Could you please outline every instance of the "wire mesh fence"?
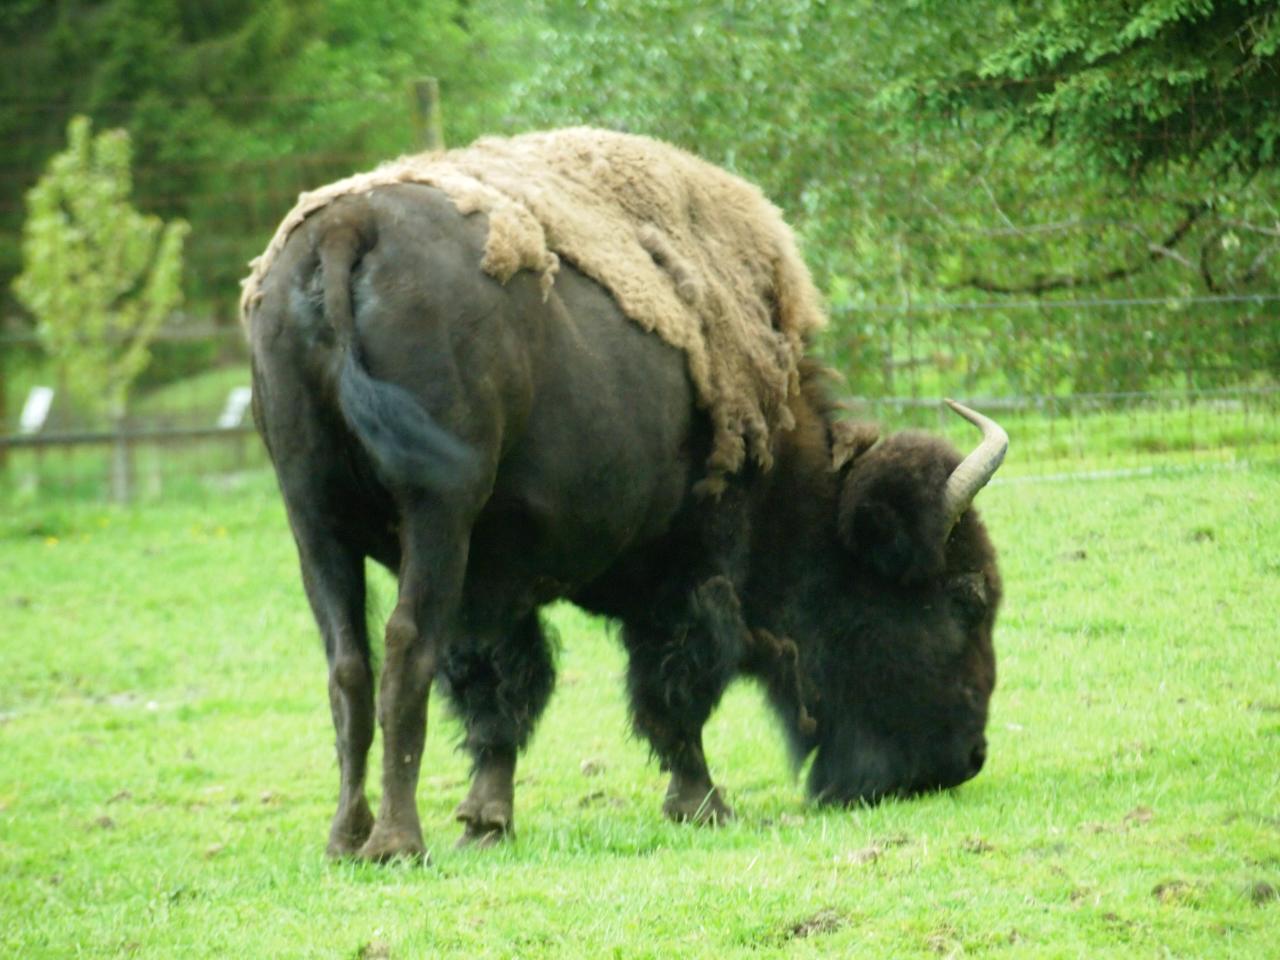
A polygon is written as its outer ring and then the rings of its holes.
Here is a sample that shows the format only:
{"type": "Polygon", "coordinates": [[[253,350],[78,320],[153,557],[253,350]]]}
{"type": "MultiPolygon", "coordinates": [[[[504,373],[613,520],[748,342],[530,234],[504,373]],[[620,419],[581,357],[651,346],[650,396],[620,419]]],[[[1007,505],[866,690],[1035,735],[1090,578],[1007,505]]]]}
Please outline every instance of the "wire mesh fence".
{"type": "Polygon", "coordinates": [[[1280,344],[1275,295],[1103,297],[1004,302],[987,300],[926,304],[907,309],[870,308],[860,314],[871,322],[836,323],[837,329],[864,328],[871,363],[856,372],[853,410],[891,426],[918,426],[946,432],[962,443],[965,427],[951,423],[938,398],[955,394],[1000,420],[1014,439],[1003,476],[1071,474],[1225,464],[1280,459],[1280,398],[1275,361],[1280,344]]]}

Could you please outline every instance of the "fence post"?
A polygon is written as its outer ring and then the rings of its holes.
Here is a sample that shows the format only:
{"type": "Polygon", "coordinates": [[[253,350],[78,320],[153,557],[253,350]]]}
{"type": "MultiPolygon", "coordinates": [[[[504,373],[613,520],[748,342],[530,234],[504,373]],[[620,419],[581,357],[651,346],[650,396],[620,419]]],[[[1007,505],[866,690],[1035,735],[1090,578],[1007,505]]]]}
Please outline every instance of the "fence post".
{"type": "MultiPolygon", "coordinates": [[[[7,389],[6,376],[8,365],[8,356],[6,350],[6,356],[0,359],[0,429],[7,429],[7,389]]],[[[8,461],[8,446],[0,446],[0,475],[4,474],[8,461]]],[[[3,326],[0,326],[0,336],[4,335],[3,326]]]]}
{"type": "Polygon", "coordinates": [[[413,81],[414,121],[417,141],[421,147],[427,150],[444,150],[444,140],[438,80],[432,76],[413,81]]]}
{"type": "Polygon", "coordinates": [[[132,496],[133,464],[132,442],[128,435],[129,426],[126,406],[122,404],[113,409],[111,417],[115,432],[110,463],[110,495],[113,502],[121,504],[128,503],[132,496]]]}

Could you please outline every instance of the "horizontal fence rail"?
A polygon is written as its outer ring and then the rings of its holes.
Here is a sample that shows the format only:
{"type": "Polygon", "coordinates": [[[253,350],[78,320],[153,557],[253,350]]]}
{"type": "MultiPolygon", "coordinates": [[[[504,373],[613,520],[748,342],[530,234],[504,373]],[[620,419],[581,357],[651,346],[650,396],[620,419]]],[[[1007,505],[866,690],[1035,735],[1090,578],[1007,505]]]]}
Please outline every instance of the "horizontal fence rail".
{"type": "Polygon", "coordinates": [[[54,367],[43,358],[39,340],[30,332],[10,330],[0,336],[5,358],[20,352],[35,367],[10,388],[0,432],[0,489],[21,497],[69,495],[120,500],[147,499],[223,485],[244,474],[265,469],[266,458],[249,413],[249,372],[244,337],[238,326],[196,320],[179,327],[164,328],[152,344],[152,354],[164,356],[173,351],[174,362],[191,368],[189,375],[176,376],[171,382],[145,383],[134,389],[127,416],[114,422],[86,408],[59,380],[54,367]]]}
{"type": "Polygon", "coordinates": [[[11,435],[0,437],[0,448],[11,450],[26,449],[52,449],[124,443],[136,446],[145,444],[162,445],[218,438],[232,440],[242,439],[257,434],[253,427],[241,425],[233,427],[218,427],[198,428],[133,426],[119,431],[57,431],[45,433],[11,435]]]}

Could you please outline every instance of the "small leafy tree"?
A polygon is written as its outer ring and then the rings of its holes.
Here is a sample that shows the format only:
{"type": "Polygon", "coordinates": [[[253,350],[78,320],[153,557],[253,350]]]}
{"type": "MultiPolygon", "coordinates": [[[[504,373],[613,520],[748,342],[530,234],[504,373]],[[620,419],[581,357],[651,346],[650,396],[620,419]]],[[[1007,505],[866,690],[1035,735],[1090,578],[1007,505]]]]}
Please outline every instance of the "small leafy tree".
{"type": "MultiPolygon", "coordinates": [[[[28,210],[22,237],[23,271],[14,283],[14,292],[36,319],[38,335],[63,372],[67,388],[92,408],[104,409],[117,423],[125,418],[130,385],[150,361],[149,345],[161,323],[181,301],[182,251],[188,225],[177,219],[166,224],[157,217],[142,214],[131,205],[131,141],[124,130],[111,130],[92,137],[90,119],[78,115],[68,124],[68,149],[56,155],[26,198],[28,210]]],[[[113,474],[113,492],[119,499],[127,496],[127,466],[120,453],[113,474]]]]}
{"type": "Polygon", "coordinates": [[[24,270],[14,283],[15,293],[36,318],[38,335],[66,374],[68,388],[89,405],[103,408],[114,417],[124,416],[130,386],[149,361],[149,345],[162,321],[180,304],[183,242],[189,227],[181,220],[164,223],[158,217],[142,214],[131,206],[130,141],[124,130],[110,130],[92,137],[89,118],[77,115],[68,126],[69,149],[56,155],[35,187],[26,194],[28,213],[23,232],[24,270]]]}

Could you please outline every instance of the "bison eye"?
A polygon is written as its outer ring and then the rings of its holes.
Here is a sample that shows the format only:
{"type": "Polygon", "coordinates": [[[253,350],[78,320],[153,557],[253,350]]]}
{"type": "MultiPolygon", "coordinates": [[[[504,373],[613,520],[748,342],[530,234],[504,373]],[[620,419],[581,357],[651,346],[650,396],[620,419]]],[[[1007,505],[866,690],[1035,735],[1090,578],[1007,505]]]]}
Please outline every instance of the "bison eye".
{"type": "Polygon", "coordinates": [[[982,574],[974,572],[954,576],[949,582],[948,591],[952,607],[963,621],[969,624],[977,623],[985,615],[988,604],[988,595],[985,579],[982,574]]]}

